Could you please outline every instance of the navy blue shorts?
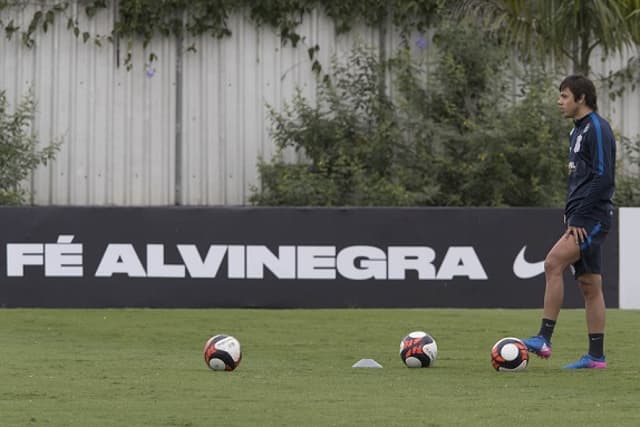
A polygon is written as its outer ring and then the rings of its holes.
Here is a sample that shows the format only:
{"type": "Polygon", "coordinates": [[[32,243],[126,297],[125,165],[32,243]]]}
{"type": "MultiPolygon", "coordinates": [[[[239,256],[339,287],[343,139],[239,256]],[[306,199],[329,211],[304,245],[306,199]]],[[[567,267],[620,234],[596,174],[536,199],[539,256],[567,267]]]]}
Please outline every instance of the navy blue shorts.
{"type": "Polygon", "coordinates": [[[577,279],[581,275],[586,273],[601,274],[602,246],[608,234],[608,227],[603,227],[601,223],[597,223],[591,230],[587,229],[588,236],[587,239],[580,244],[580,250],[581,256],[579,260],[573,264],[574,277],[577,279]]]}

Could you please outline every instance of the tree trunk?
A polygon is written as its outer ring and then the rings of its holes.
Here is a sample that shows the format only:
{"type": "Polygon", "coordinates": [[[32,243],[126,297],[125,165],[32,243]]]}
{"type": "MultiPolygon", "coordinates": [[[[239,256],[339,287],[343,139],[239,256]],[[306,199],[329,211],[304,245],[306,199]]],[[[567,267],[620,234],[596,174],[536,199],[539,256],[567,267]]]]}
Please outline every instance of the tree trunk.
{"type": "Polygon", "coordinates": [[[591,49],[589,45],[589,35],[588,31],[584,30],[581,35],[580,40],[579,72],[585,76],[589,76],[590,70],[590,57],[591,49]]]}

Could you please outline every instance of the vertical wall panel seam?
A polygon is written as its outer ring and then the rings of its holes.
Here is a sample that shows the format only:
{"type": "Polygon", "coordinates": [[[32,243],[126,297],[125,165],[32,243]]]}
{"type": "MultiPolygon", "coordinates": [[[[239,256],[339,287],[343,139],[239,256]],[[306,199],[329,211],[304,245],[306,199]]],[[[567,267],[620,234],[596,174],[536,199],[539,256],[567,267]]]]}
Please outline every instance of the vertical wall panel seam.
{"type": "Polygon", "coordinates": [[[183,137],[183,46],[183,40],[182,36],[178,36],[176,40],[176,66],[175,70],[176,74],[175,95],[175,121],[175,137],[174,141],[175,147],[175,159],[174,164],[175,170],[174,175],[175,179],[174,188],[174,204],[179,205],[183,204],[183,183],[189,180],[184,178],[182,163],[183,137]]]}
{"type": "MultiPolygon", "coordinates": [[[[96,143],[97,103],[96,90],[97,80],[96,76],[97,72],[97,49],[94,47],[89,54],[91,58],[88,86],[90,89],[88,96],[90,109],[89,122],[89,141],[85,141],[88,147],[86,154],[88,167],[84,167],[84,173],[86,184],[85,204],[92,205],[95,203],[96,185],[98,181],[93,178],[96,172],[97,160],[96,154],[97,150],[96,143]]],[[[97,34],[97,23],[93,19],[91,26],[94,34],[97,34]]]]}
{"type": "Polygon", "coordinates": [[[227,191],[227,186],[225,183],[227,179],[228,168],[226,160],[227,147],[226,134],[227,127],[226,120],[226,75],[227,77],[225,62],[221,59],[224,57],[223,52],[223,47],[222,43],[217,43],[217,61],[220,76],[218,81],[220,98],[218,102],[219,108],[219,133],[218,137],[220,150],[220,155],[218,168],[220,172],[216,175],[222,180],[218,184],[221,189],[221,198],[225,206],[228,202],[227,191]]]}
{"type": "MultiPolygon", "coordinates": [[[[241,159],[235,159],[235,161],[240,163],[240,177],[237,177],[240,184],[240,204],[243,204],[246,199],[246,173],[247,143],[246,139],[247,135],[247,127],[245,124],[245,112],[249,111],[246,96],[246,84],[238,84],[239,99],[241,102],[237,104],[240,109],[238,112],[237,124],[240,128],[240,141],[235,141],[234,144],[241,144],[240,151],[242,155],[241,159]]],[[[246,30],[245,19],[241,19],[241,36],[240,40],[243,54],[239,57],[243,60],[240,64],[241,72],[243,82],[247,81],[247,69],[249,64],[245,64],[246,55],[243,53],[247,51],[246,40],[246,30]]]]}
{"type": "MultiPolygon", "coordinates": [[[[66,75],[67,83],[69,90],[68,94],[61,94],[68,103],[67,110],[69,117],[69,134],[70,142],[68,145],[68,160],[66,170],[66,176],[64,181],[66,185],[66,204],[73,204],[73,198],[72,193],[76,188],[71,178],[70,170],[74,162],[77,157],[75,152],[78,144],[78,137],[77,120],[74,113],[77,112],[74,101],[78,99],[77,80],[78,73],[77,70],[79,65],[78,60],[77,43],[77,39],[71,41],[71,59],[69,65],[73,65],[71,69],[66,75]]],[[[79,15],[78,4],[74,2],[74,15],[77,19],[79,15]]]]}

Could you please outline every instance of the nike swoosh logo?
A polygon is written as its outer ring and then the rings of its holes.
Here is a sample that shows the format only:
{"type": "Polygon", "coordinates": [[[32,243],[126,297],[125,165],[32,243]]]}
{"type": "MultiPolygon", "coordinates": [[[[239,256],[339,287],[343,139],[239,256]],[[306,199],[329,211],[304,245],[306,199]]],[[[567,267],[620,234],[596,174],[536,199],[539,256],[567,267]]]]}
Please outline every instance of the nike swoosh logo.
{"type": "Polygon", "coordinates": [[[516,257],[513,264],[513,271],[516,276],[521,279],[529,279],[544,273],[544,261],[536,262],[532,263],[527,261],[525,258],[526,244],[520,251],[516,257]]]}

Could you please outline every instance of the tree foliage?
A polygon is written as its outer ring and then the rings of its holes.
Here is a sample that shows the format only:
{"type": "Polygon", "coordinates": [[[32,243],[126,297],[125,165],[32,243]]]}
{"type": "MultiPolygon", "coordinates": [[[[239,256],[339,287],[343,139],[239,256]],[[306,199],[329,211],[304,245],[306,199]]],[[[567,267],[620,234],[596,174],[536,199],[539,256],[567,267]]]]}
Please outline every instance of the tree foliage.
{"type": "Polygon", "coordinates": [[[281,114],[272,110],[273,137],[279,151],[273,159],[263,160],[260,165],[261,187],[254,189],[252,202],[263,205],[352,205],[511,206],[561,206],[565,193],[566,135],[570,125],[557,113],[555,85],[542,73],[532,71],[524,75],[519,98],[512,100],[507,71],[507,54],[495,40],[485,36],[469,22],[465,25],[443,26],[435,38],[439,53],[437,63],[430,67],[416,61],[407,49],[402,50],[388,63],[379,63],[373,52],[358,47],[344,63],[334,61],[329,78],[319,79],[317,100],[313,105],[299,93],[281,114]],[[306,154],[307,163],[288,164],[283,153],[291,148],[306,154]],[[388,74],[393,77],[392,91],[380,91],[388,74]]]}
{"type": "Polygon", "coordinates": [[[551,58],[562,64],[569,63],[573,65],[573,72],[589,75],[591,55],[596,47],[601,48],[605,56],[620,52],[626,47],[632,47],[640,44],[640,0],[612,0],[604,1],[582,0],[559,1],[539,0],[532,1],[510,0],[461,0],[452,9],[460,16],[471,16],[482,21],[506,42],[516,48],[525,60],[534,57],[551,58]]]}
{"type": "Polygon", "coordinates": [[[617,166],[616,189],[614,197],[614,202],[619,206],[640,206],[640,135],[637,135],[635,140],[631,138],[619,135],[617,138],[619,145],[624,153],[623,157],[625,161],[619,161],[617,166]]]}
{"type": "Polygon", "coordinates": [[[13,113],[9,111],[9,106],[5,91],[0,91],[0,205],[16,205],[24,203],[29,193],[20,185],[38,165],[45,164],[49,160],[53,159],[58,148],[59,144],[51,144],[40,149],[37,137],[32,131],[35,106],[33,94],[29,92],[22,100],[13,113]]]}
{"type": "Polygon", "coordinates": [[[267,205],[312,205],[331,206],[354,205],[398,205],[415,203],[412,196],[402,185],[397,163],[393,161],[397,144],[402,138],[402,131],[389,98],[378,90],[384,77],[384,71],[375,54],[361,48],[354,51],[346,63],[333,62],[334,75],[332,79],[320,79],[317,88],[318,102],[311,106],[299,91],[290,105],[285,106],[284,112],[271,111],[273,126],[272,137],[279,151],[273,162],[261,162],[259,168],[264,190],[254,194],[252,201],[267,205]],[[284,160],[283,151],[290,148],[305,154],[309,163],[287,164],[284,160]]]}

